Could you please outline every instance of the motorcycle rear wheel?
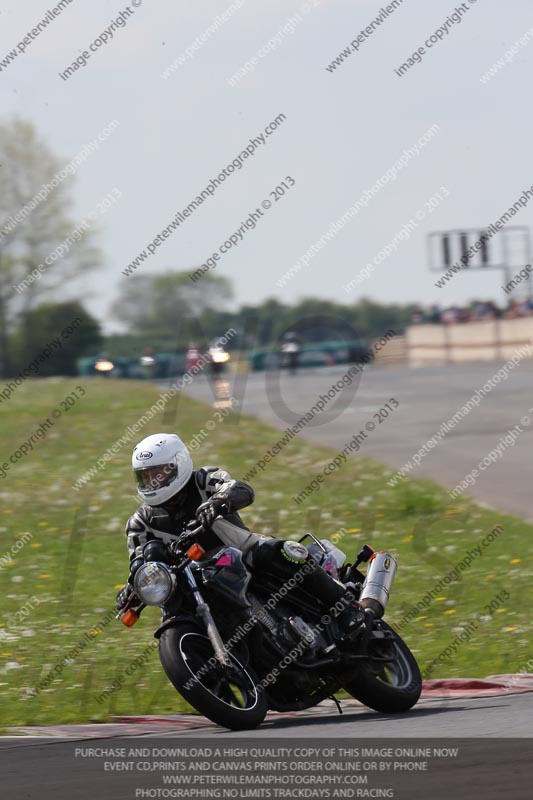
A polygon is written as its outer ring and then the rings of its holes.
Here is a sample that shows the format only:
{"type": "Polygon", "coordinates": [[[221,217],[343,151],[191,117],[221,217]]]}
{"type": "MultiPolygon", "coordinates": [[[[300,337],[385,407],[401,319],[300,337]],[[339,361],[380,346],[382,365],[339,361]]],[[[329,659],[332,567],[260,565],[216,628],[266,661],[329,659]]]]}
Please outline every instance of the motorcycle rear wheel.
{"type": "Polygon", "coordinates": [[[383,631],[393,632],[393,639],[371,639],[369,645],[370,658],[357,667],[357,674],[354,679],[344,684],[343,688],[363,704],[377,711],[388,714],[405,712],[416,704],[421,694],[422,680],[419,668],[415,658],[401,637],[382,620],[377,624],[383,631]],[[395,655],[394,661],[385,662],[372,659],[372,652],[376,655],[395,655]]]}
{"type": "Polygon", "coordinates": [[[267,702],[263,690],[257,686],[258,680],[252,671],[241,664],[234,655],[230,655],[231,667],[223,668],[214,658],[214,652],[209,638],[192,624],[184,623],[163,631],[159,640],[159,654],[161,663],[167,676],[182,697],[202,714],[218,725],[234,730],[253,729],[262,723],[267,711],[267,702]]]}

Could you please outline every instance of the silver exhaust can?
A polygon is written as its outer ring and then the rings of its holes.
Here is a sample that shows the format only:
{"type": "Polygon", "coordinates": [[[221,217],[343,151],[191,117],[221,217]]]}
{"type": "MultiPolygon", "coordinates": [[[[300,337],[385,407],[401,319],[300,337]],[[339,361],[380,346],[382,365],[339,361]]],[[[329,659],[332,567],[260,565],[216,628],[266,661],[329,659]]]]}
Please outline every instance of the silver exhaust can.
{"type": "Polygon", "coordinates": [[[397,568],[397,563],[393,556],[388,553],[376,553],[372,559],[366,575],[359,599],[359,602],[362,607],[371,609],[377,617],[382,617],[388,602],[391,588],[397,568]]]}

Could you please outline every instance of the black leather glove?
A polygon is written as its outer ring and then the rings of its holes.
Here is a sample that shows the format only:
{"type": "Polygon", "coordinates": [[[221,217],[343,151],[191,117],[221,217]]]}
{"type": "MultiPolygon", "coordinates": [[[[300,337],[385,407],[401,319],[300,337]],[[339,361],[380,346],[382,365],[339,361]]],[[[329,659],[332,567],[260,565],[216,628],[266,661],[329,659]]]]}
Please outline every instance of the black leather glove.
{"type": "Polygon", "coordinates": [[[116,596],[116,607],[117,611],[121,612],[130,598],[130,597],[133,592],[133,587],[128,583],[119,590],[116,596]]]}
{"type": "Polygon", "coordinates": [[[196,520],[207,529],[211,526],[217,516],[227,511],[227,500],[223,498],[218,498],[214,496],[199,506],[196,512],[196,520]]]}

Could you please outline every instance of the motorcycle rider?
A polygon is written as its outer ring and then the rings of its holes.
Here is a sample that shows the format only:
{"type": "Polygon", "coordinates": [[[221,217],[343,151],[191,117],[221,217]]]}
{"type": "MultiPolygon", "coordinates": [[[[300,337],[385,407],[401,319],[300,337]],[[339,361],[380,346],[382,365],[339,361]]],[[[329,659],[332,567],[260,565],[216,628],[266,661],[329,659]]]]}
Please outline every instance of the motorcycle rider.
{"type": "MultiPolygon", "coordinates": [[[[311,560],[305,546],[297,542],[282,540],[253,533],[245,526],[238,511],[254,502],[254,491],[248,484],[231,478],[227,471],[209,465],[194,470],[189,450],[178,435],[162,433],[146,437],[133,449],[132,466],[142,504],[128,520],[126,529],[130,563],[142,554],[143,547],[148,541],[158,540],[170,545],[194,517],[205,529],[198,537],[198,541],[208,553],[225,545],[236,547],[242,552],[245,563],[253,570],[267,569],[283,580],[290,578],[305,564],[307,572],[300,585],[329,609],[343,598],[346,606],[337,618],[346,637],[359,628],[365,616],[345,588],[311,560]]],[[[117,610],[121,611],[133,593],[131,573],[127,584],[118,591],[116,603],[117,610]]]]}
{"type": "Polygon", "coordinates": [[[295,332],[290,331],[285,334],[283,343],[281,347],[282,356],[283,355],[290,374],[295,375],[298,369],[301,349],[301,344],[299,339],[295,332]]]}

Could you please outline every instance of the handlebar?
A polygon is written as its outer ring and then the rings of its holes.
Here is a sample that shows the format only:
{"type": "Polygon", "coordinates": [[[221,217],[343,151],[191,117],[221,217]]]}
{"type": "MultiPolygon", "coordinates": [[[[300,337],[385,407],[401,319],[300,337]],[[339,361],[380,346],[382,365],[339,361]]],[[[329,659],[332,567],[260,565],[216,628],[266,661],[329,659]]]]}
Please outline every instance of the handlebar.
{"type": "Polygon", "coordinates": [[[203,524],[194,529],[188,529],[181,533],[176,540],[172,545],[174,549],[178,546],[182,545],[189,540],[193,539],[205,530],[203,524]]]}
{"type": "Polygon", "coordinates": [[[193,538],[200,534],[200,533],[204,532],[205,529],[203,525],[199,525],[198,527],[187,532],[187,537],[185,538],[193,538]]]}
{"type": "Polygon", "coordinates": [[[205,530],[203,525],[201,525],[193,529],[187,529],[179,535],[177,539],[169,545],[170,552],[175,556],[182,556],[188,542],[192,543],[195,538],[205,530]]]}
{"type": "MultiPolygon", "coordinates": [[[[194,540],[198,535],[205,531],[204,525],[200,525],[193,529],[187,529],[171,544],[169,548],[174,555],[177,555],[179,551],[186,542],[194,540]]],[[[224,518],[222,514],[219,514],[214,521],[224,518]]]]}
{"type": "MultiPolygon", "coordinates": [[[[187,529],[180,535],[176,541],[178,543],[192,539],[199,535],[201,533],[205,531],[204,525],[200,524],[197,528],[191,529],[187,529]]],[[[220,513],[214,518],[213,522],[224,518],[224,514],[220,513]]],[[[228,505],[224,503],[221,507],[226,512],[229,510],[228,505]]]]}

